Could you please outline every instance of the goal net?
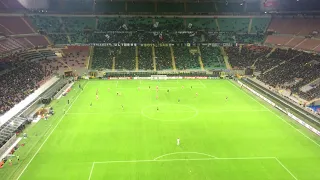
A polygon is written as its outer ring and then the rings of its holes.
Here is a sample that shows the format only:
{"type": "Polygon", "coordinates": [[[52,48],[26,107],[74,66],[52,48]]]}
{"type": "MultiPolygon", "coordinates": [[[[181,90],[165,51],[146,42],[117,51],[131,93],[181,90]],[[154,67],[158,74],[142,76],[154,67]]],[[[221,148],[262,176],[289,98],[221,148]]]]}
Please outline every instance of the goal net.
{"type": "Polygon", "coordinates": [[[167,75],[151,75],[151,80],[167,80],[167,78],[168,80],[167,75]]]}

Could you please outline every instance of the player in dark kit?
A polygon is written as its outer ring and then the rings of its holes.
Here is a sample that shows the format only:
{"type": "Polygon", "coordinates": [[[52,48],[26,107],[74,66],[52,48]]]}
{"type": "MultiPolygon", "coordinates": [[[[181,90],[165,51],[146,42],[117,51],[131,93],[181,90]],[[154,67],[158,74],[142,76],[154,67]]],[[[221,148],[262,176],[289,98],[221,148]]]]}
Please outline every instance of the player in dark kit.
{"type": "Polygon", "coordinates": [[[90,107],[92,107],[92,101],[90,104],[90,107]]]}

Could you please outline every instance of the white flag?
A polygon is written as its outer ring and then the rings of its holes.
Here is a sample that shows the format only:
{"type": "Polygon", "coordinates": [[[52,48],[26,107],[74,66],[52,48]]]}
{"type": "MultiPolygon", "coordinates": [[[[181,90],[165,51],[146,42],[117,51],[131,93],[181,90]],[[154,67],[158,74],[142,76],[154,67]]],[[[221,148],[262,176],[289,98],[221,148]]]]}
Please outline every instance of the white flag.
{"type": "Polygon", "coordinates": [[[155,22],[157,23],[153,24],[153,27],[156,28],[159,26],[159,22],[155,22]]]}

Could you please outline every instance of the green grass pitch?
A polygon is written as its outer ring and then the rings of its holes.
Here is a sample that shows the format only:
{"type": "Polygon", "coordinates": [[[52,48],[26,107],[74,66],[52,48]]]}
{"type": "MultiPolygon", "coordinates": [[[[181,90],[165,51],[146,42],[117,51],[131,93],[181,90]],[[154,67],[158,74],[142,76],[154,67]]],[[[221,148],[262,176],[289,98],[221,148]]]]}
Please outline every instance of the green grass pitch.
{"type": "Polygon", "coordinates": [[[239,87],[233,82],[226,80],[202,80],[124,81],[91,80],[79,82],[84,86],[84,90],[80,91],[77,84],[67,96],[52,103],[57,113],[47,121],[42,120],[28,129],[29,139],[23,141],[27,144],[18,150],[22,162],[13,161],[13,166],[6,165],[0,172],[0,179],[43,180],[57,179],[62,180],[97,180],[104,179],[117,180],[124,179],[155,180],[159,179],[168,180],[198,180],[203,179],[236,180],[313,180],[320,179],[320,143],[319,138],[287,117],[239,87]],[[67,99],[71,99],[71,105],[66,105],[67,99]],[[97,89],[100,98],[96,101],[96,93],[97,89]],[[181,144],[177,146],[177,138],[181,139],[181,144]],[[159,85],[159,92],[155,90],[159,85]],[[117,96],[117,92],[122,95],[117,96]]]}

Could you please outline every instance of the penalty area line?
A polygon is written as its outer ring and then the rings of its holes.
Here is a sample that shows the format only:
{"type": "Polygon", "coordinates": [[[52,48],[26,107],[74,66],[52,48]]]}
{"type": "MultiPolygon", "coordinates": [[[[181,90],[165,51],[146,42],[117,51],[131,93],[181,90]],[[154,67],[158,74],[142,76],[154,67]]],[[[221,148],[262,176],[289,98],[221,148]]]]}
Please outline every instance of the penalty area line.
{"type": "MultiPolygon", "coordinates": [[[[63,119],[74,103],[78,98],[83,91],[83,90],[76,96],[75,100],[74,100],[66,111],[61,117],[58,122],[49,134],[41,145],[36,152],[32,157],[25,167],[19,175],[17,179],[18,180],[19,180],[22,175],[28,167],[32,161],[39,152],[43,146],[49,138],[60,123],[63,119]]],[[[83,88],[84,90],[85,88],[87,84],[87,82],[83,88]]]]}
{"type": "Polygon", "coordinates": [[[275,156],[275,160],[288,172],[295,180],[298,180],[288,168],[277,158],[275,156]]]}
{"type": "Polygon", "coordinates": [[[94,161],[92,164],[92,165],[91,169],[88,180],[91,180],[91,177],[94,169],[95,163],[94,161]]]}
{"type": "Polygon", "coordinates": [[[273,159],[273,160],[277,158],[273,157],[243,157],[225,158],[212,157],[208,158],[199,158],[181,159],[158,159],[140,160],[127,160],[109,161],[95,162],[92,163],[96,164],[100,164],[117,163],[131,163],[148,162],[165,162],[182,161],[201,161],[218,160],[256,160],[273,159]]]}

